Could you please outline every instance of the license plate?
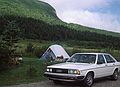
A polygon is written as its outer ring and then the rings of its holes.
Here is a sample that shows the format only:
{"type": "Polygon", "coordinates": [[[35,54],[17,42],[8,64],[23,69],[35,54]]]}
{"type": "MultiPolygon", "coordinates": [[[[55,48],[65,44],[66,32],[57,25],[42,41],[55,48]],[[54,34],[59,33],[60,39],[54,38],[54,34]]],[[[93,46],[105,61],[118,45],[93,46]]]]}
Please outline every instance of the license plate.
{"type": "Polygon", "coordinates": [[[61,70],[56,70],[56,72],[61,73],[63,71],[61,70]]]}

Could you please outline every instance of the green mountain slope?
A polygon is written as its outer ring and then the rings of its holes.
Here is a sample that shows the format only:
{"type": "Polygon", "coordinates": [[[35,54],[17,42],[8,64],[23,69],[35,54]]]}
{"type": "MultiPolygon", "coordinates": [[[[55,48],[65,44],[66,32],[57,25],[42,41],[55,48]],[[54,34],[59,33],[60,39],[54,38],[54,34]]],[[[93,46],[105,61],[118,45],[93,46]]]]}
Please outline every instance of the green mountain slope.
{"type": "Polygon", "coordinates": [[[0,0],[0,15],[14,15],[24,17],[30,17],[32,18],[46,20],[47,18],[47,21],[51,19],[51,18],[58,19],[56,15],[56,12],[54,8],[48,4],[37,0],[0,0]]]}
{"type": "Polygon", "coordinates": [[[120,37],[120,33],[109,31],[107,31],[103,29],[104,30],[92,28],[80,25],[71,23],[67,25],[69,26],[68,27],[72,29],[83,31],[88,31],[100,34],[109,35],[117,37],[120,37]]]}
{"type": "Polygon", "coordinates": [[[26,18],[32,18],[37,20],[41,20],[45,22],[50,24],[51,25],[60,25],[66,27],[70,29],[82,31],[87,31],[100,34],[113,36],[118,37],[120,37],[120,33],[116,33],[103,30],[96,29],[83,26],[75,24],[68,24],[64,22],[63,22],[57,17],[56,12],[54,8],[48,4],[44,2],[36,0],[0,0],[0,16],[5,16],[10,15],[18,17],[18,16],[26,18]]]}

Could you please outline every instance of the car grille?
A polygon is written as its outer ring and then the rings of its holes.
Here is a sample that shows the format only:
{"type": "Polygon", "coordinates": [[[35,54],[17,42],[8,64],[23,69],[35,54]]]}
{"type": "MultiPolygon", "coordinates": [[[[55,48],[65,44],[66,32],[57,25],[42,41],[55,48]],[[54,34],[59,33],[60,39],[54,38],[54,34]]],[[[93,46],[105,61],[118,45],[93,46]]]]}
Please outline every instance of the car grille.
{"type": "Polygon", "coordinates": [[[61,73],[68,74],[68,69],[63,69],[53,68],[52,71],[52,73],[61,73]]]}

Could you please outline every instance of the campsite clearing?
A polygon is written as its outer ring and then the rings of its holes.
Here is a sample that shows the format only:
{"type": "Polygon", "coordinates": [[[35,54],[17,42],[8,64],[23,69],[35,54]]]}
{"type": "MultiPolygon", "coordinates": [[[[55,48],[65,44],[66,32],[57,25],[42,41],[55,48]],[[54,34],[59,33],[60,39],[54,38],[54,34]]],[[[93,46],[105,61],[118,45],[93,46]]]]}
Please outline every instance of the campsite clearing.
{"type": "Polygon", "coordinates": [[[20,65],[19,65],[12,67],[9,69],[5,71],[0,74],[0,87],[4,85],[11,85],[27,83],[34,82],[38,82],[46,80],[46,79],[43,75],[47,65],[43,62],[41,61],[37,58],[23,58],[23,60],[20,65]]]}
{"type": "MultiPolygon", "coordinates": [[[[62,42],[58,41],[59,42],[51,41],[45,41],[29,40],[20,40],[18,44],[19,48],[20,47],[17,51],[23,54],[23,60],[21,64],[10,68],[9,70],[5,71],[0,74],[0,87],[3,86],[8,85],[12,85],[28,83],[38,82],[46,80],[46,79],[43,75],[47,65],[49,65],[49,63],[45,62],[47,63],[39,61],[41,59],[37,58],[33,53],[35,52],[29,53],[28,53],[25,51],[27,47],[28,44],[31,43],[33,44],[34,49],[38,49],[45,46],[44,50],[42,54],[46,51],[49,46],[55,44],[59,44],[63,46],[69,55],[71,55],[76,52],[106,52],[110,53],[120,61],[120,51],[118,50],[113,50],[105,48],[97,48],[93,45],[95,47],[89,47],[88,45],[82,44],[84,45],[80,45],[78,44],[82,42],[80,42],[74,41],[60,41],[62,42]],[[31,74],[26,74],[29,73],[31,70],[32,68],[33,72],[31,72],[31,74]],[[34,77],[30,78],[29,78],[29,75],[31,75],[34,77]]],[[[83,43],[87,43],[85,42],[83,42],[83,43]]],[[[41,49],[40,52],[42,51],[41,49]]]]}

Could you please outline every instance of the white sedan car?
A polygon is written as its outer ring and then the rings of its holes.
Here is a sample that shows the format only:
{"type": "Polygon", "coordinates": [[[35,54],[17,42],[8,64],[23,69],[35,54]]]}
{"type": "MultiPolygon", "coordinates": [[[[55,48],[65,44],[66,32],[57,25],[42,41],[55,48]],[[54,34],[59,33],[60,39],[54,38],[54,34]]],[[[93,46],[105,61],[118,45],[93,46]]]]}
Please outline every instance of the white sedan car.
{"type": "Polygon", "coordinates": [[[51,80],[52,80],[56,83],[58,83],[58,81],[82,81],[85,87],[91,87],[93,83],[94,79],[103,77],[110,76],[112,80],[117,80],[118,78],[118,74],[120,70],[120,62],[116,62],[118,61],[109,54],[105,53],[77,53],[75,54],[64,63],[57,64],[49,66],[47,66],[47,69],[45,73],[43,74],[47,77],[51,80]]]}

